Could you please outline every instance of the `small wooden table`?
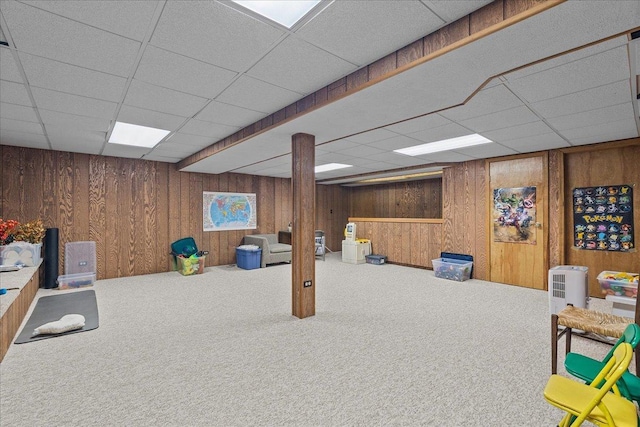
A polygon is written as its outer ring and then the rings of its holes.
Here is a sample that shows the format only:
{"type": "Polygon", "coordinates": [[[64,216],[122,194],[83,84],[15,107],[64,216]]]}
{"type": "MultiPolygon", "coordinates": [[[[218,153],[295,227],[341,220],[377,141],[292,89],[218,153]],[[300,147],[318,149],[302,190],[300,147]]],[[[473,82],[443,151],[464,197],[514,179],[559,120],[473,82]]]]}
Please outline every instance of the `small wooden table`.
{"type": "Polygon", "coordinates": [[[280,243],[291,244],[292,240],[291,232],[282,230],[278,232],[278,243],[280,243]]]}

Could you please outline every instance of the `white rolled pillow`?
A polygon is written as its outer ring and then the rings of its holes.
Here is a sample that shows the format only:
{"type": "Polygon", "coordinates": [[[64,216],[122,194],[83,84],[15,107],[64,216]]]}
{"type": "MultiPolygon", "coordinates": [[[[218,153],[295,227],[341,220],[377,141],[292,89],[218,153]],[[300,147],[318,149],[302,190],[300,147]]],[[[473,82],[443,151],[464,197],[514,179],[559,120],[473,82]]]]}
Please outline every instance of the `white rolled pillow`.
{"type": "Polygon", "coordinates": [[[57,334],[73,330],[80,329],[85,326],[85,316],[78,314],[69,314],[56,321],[50,322],[35,328],[32,336],[36,336],[42,334],[57,334]]]}

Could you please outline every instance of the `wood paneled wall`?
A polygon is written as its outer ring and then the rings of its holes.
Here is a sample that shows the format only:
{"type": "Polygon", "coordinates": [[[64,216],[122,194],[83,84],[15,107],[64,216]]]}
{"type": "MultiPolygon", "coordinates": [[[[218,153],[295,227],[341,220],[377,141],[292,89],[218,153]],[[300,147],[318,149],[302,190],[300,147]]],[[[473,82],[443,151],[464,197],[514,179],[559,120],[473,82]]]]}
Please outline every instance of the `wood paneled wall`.
{"type": "Polygon", "coordinates": [[[443,210],[442,251],[467,254],[473,255],[474,261],[473,278],[488,280],[489,276],[488,239],[488,229],[487,190],[488,186],[485,160],[476,160],[457,164],[443,170],[443,210]]]}
{"type": "Polygon", "coordinates": [[[355,187],[351,188],[349,204],[349,212],[351,217],[382,218],[442,218],[442,178],[424,180],[390,184],[355,187]]]}
{"type": "Polygon", "coordinates": [[[357,226],[357,238],[363,238],[370,239],[373,253],[387,256],[388,262],[428,268],[433,268],[431,260],[439,258],[441,250],[442,228],[442,219],[432,220],[385,218],[372,219],[368,218],[350,218],[350,222],[355,222],[357,226]]]}
{"type": "Polygon", "coordinates": [[[564,220],[564,244],[557,249],[561,251],[567,265],[577,265],[589,267],[589,289],[592,296],[602,296],[596,277],[601,271],[608,270],[640,273],[640,255],[637,250],[640,240],[640,139],[634,139],[621,144],[599,145],[588,151],[580,151],[566,150],[564,155],[564,189],[564,212],[559,213],[564,220]],[[633,192],[635,251],[626,253],[605,251],[581,250],[574,248],[573,230],[574,232],[572,190],[579,187],[621,185],[627,184],[632,186],[633,192]]]}
{"type": "MultiPolygon", "coordinates": [[[[207,266],[235,263],[235,250],[245,234],[270,233],[285,229],[292,218],[291,180],[229,173],[217,175],[179,172],[175,164],[6,146],[0,146],[2,161],[2,201],[0,217],[26,221],[41,218],[47,228],[59,228],[60,244],[60,274],[64,272],[64,246],[66,242],[90,240],[96,241],[98,272],[98,279],[162,272],[170,269],[169,244],[182,237],[194,236],[199,248],[211,251],[206,261],[207,266]],[[202,191],[220,191],[256,193],[258,206],[258,229],[221,232],[202,232],[202,191]]],[[[327,243],[331,249],[338,248],[342,239],[342,230],[348,219],[348,191],[339,186],[318,186],[317,227],[327,231],[327,243]]]]}

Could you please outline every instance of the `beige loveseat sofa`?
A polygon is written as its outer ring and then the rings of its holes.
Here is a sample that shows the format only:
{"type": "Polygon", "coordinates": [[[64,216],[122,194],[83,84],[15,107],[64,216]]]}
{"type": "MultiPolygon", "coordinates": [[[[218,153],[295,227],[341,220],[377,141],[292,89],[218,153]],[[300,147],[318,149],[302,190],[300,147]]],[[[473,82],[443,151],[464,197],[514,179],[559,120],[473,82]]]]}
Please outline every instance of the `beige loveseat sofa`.
{"type": "Polygon", "coordinates": [[[268,264],[283,262],[291,262],[292,258],[292,247],[291,245],[278,242],[277,234],[259,234],[255,235],[248,235],[244,237],[244,244],[250,244],[259,246],[262,250],[261,257],[261,268],[264,268],[268,264]]]}

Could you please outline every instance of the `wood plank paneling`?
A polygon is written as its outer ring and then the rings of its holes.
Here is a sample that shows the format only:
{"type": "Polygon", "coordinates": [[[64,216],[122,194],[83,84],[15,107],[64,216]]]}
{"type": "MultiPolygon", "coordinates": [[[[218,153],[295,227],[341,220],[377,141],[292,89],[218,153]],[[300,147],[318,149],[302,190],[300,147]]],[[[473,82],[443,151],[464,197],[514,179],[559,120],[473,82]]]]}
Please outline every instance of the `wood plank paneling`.
{"type": "MultiPolygon", "coordinates": [[[[209,251],[209,254],[206,259],[206,265],[209,266],[218,265],[220,258],[220,232],[204,232],[203,234],[205,242],[201,249],[209,251]]],[[[219,175],[209,175],[204,178],[203,187],[205,191],[214,192],[218,190],[219,186],[219,175]]],[[[260,214],[260,210],[258,210],[258,214],[260,214]]]]}
{"type": "Polygon", "coordinates": [[[0,318],[0,363],[8,350],[17,332],[25,317],[38,290],[41,271],[43,269],[42,264],[33,274],[26,284],[22,288],[16,298],[2,315],[0,318]]]}
{"type": "Polygon", "coordinates": [[[475,239],[474,264],[474,269],[473,278],[486,279],[489,271],[489,230],[488,221],[485,220],[489,204],[489,200],[482,195],[487,195],[488,186],[486,162],[479,161],[476,165],[475,188],[475,202],[476,206],[474,224],[476,229],[470,231],[474,233],[475,239]]]}
{"type": "Polygon", "coordinates": [[[486,243],[488,224],[487,219],[485,193],[480,191],[486,188],[486,175],[484,161],[478,160],[453,165],[443,170],[442,198],[443,202],[442,229],[441,236],[432,236],[443,242],[439,246],[432,239],[430,248],[431,252],[430,259],[439,258],[438,246],[443,251],[468,254],[474,256],[474,278],[487,279],[489,272],[486,243]]]}
{"type": "Polygon", "coordinates": [[[157,189],[156,172],[155,163],[138,161],[139,168],[138,169],[142,175],[142,199],[143,213],[141,218],[137,218],[137,222],[145,225],[141,228],[144,233],[142,241],[137,243],[141,246],[142,252],[138,252],[140,248],[137,249],[137,256],[144,256],[149,258],[148,262],[141,264],[136,271],[140,271],[140,274],[147,274],[157,272],[157,264],[159,260],[157,248],[157,237],[155,232],[158,226],[157,209],[157,199],[156,195],[157,189]]]}
{"type": "Polygon", "coordinates": [[[391,218],[370,220],[363,218],[350,217],[349,220],[357,225],[357,237],[370,239],[373,253],[387,256],[387,262],[432,269],[431,260],[439,257],[441,249],[441,220],[434,220],[428,223],[422,222],[418,219],[408,219],[401,221],[391,218]],[[434,253],[438,255],[431,258],[434,253]]]}
{"type": "Polygon", "coordinates": [[[80,153],[74,153],[72,159],[73,177],[73,199],[72,203],[73,241],[89,241],[89,213],[90,209],[89,202],[89,187],[90,183],[89,174],[89,155],[80,153]]]}
{"type": "Polygon", "coordinates": [[[314,234],[315,226],[315,215],[311,214],[316,208],[314,167],[315,163],[315,136],[307,134],[297,133],[292,136],[292,165],[293,220],[292,233],[292,314],[301,319],[315,315],[315,291],[316,287],[314,234]],[[308,286],[303,285],[308,282],[308,286]]]}
{"type": "Polygon", "coordinates": [[[549,213],[555,213],[548,218],[549,230],[549,266],[554,267],[560,265],[564,265],[564,253],[562,249],[564,245],[564,224],[565,212],[563,194],[564,196],[564,169],[563,164],[564,162],[563,153],[558,151],[551,151],[549,155],[549,213]]]}
{"type": "Polygon", "coordinates": [[[640,173],[638,167],[640,156],[640,142],[636,139],[633,145],[595,151],[571,152],[565,152],[564,157],[565,185],[564,197],[565,213],[564,252],[566,264],[585,266],[589,268],[589,289],[592,296],[602,297],[596,277],[602,271],[607,270],[633,272],[638,273],[640,269],[640,257],[637,252],[640,241],[640,187],[640,173]],[[574,248],[573,229],[574,231],[572,189],[581,187],[619,185],[628,184],[633,188],[633,200],[635,240],[636,251],[632,252],[624,252],[581,250],[574,248]],[[594,171],[605,171],[602,173],[594,173],[594,171]]]}
{"type": "Polygon", "coordinates": [[[110,157],[105,157],[105,186],[105,224],[104,251],[106,255],[106,263],[104,271],[98,271],[98,279],[104,278],[121,277],[118,267],[119,240],[118,233],[120,218],[118,210],[119,203],[118,194],[119,186],[121,179],[118,173],[118,168],[116,158],[110,157]]]}
{"type": "MultiPolygon", "coordinates": [[[[547,223],[548,211],[548,159],[547,152],[537,154],[496,160],[491,160],[489,164],[491,189],[487,193],[485,197],[493,197],[492,190],[500,188],[536,187],[535,204],[535,220],[529,230],[535,241],[529,244],[491,240],[490,255],[491,280],[496,282],[510,284],[538,289],[546,289],[546,281],[548,269],[548,227],[547,223]]],[[[498,230],[498,224],[493,222],[492,233],[498,230]]],[[[510,230],[517,234],[515,227],[510,230]]]]}
{"type": "Polygon", "coordinates": [[[3,165],[2,174],[2,219],[11,219],[22,218],[19,211],[21,203],[14,203],[17,201],[21,201],[20,184],[18,177],[20,173],[21,149],[17,147],[0,146],[2,149],[2,161],[3,165]]]}
{"type": "Polygon", "coordinates": [[[503,0],[494,0],[493,2],[481,8],[470,15],[470,34],[474,34],[491,26],[498,24],[504,20],[504,16],[503,11],[504,7],[503,0]]]}
{"type": "Polygon", "coordinates": [[[401,183],[374,185],[350,188],[350,207],[349,216],[367,218],[442,218],[442,178],[414,181],[401,183]]]}
{"type": "MultiPolygon", "coordinates": [[[[235,250],[245,234],[276,232],[285,228],[292,219],[291,183],[289,179],[233,174],[216,175],[179,172],[174,164],[5,146],[1,146],[4,164],[2,171],[2,217],[15,219],[21,222],[41,218],[47,228],[59,228],[60,274],[64,274],[64,246],[68,241],[91,240],[96,242],[98,279],[168,271],[171,267],[169,254],[171,242],[187,236],[194,236],[200,249],[211,251],[206,261],[207,266],[235,263],[235,250]],[[202,232],[202,191],[257,193],[259,226],[257,230],[202,232]],[[23,175],[22,181],[14,178],[23,175]],[[29,193],[25,188],[36,189],[29,193]]],[[[337,186],[321,185],[326,195],[317,207],[317,217],[322,218],[331,250],[340,250],[343,229],[348,217],[348,189],[337,186]]]]}
{"type": "Polygon", "coordinates": [[[90,156],[89,161],[89,192],[88,196],[89,206],[89,241],[96,241],[96,261],[97,269],[100,273],[106,271],[106,260],[107,256],[106,251],[105,237],[106,232],[105,179],[106,165],[103,157],[95,156],[90,156]]]}
{"type": "Polygon", "coordinates": [[[59,249],[59,271],[64,273],[65,245],[66,242],[72,242],[76,240],[73,231],[73,202],[74,198],[73,177],[73,154],[62,152],[57,157],[57,164],[56,194],[60,196],[55,200],[58,207],[59,249]]]}

